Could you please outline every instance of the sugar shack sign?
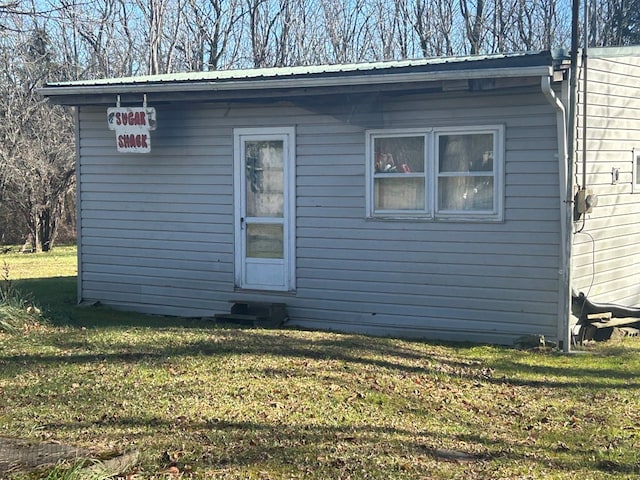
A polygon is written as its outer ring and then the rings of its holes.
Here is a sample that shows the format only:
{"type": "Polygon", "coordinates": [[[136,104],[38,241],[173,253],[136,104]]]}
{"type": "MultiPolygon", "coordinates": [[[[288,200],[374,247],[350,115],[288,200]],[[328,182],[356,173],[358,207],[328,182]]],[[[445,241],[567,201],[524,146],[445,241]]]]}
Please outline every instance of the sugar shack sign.
{"type": "Polygon", "coordinates": [[[116,146],[118,152],[129,153],[147,153],[151,151],[151,140],[150,131],[155,130],[156,126],[156,115],[155,108],[151,107],[115,107],[107,109],[108,127],[116,132],[116,146]]]}

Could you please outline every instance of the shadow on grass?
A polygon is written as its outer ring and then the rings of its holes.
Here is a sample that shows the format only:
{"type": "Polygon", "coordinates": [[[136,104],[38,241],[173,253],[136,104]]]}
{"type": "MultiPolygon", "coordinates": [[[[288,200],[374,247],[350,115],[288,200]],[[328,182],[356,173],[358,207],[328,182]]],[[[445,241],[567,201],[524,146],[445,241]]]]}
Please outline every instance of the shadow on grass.
{"type": "MultiPolygon", "coordinates": [[[[404,460],[407,465],[398,467],[406,475],[408,471],[419,471],[426,461],[434,459],[432,454],[445,435],[425,430],[417,437],[415,432],[397,428],[372,425],[296,425],[215,419],[192,422],[171,422],[154,416],[141,418],[129,417],[99,420],[96,425],[107,430],[113,429],[131,432],[143,432],[149,428],[162,432],[188,432],[190,438],[198,438],[198,447],[189,451],[172,450],[170,455],[178,459],[174,461],[163,454],[166,465],[177,464],[181,467],[192,462],[210,469],[256,468],[268,471],[271,464],[276,471],[284,466],[292,473],[308,469],[318,479],[320,472],[325,472],[328,478],[349,478],[345,473],[356,473],[356,479],[366,471],[374,475],[361,478],[381,478],[375,474],[382,465],[404,460]]],[[[77,423],[69,422],[45,425],[47,429],[72,432],[76,429],[93,428],[96,423],[77,423]]],[[[489,457],[483,454],[468,453],[469,458],[479,462],[489,457]]],[[[391,465],[386,465],[384,469],[388,474],[391,465]]]]}
{"type": "Polygon", "coordinates": [[[36,303],[43,308],[47,309],[52,308],[57,311],[62,310],[64,311],[69,310],[76,305],[76,294],[77,276],[67,276],[65,277],[55,277],[43,278],[23,279],[13,281],[14,285],[22,292],[32,296],[36,303]]]}
{"type": "Polygon", "coordinates": [[[628,474],[635,473],[640,473],[640,463],[633,460],[623,461],[613,461],[602,458],[602,453],[593,445],[587,445],[578,451],[573,451],[562,444],[551,445],[538,444],[536,448],[537,454],[532,454],[530,450],[528,456],[517,452],[513,444],[503,441],[495,441],[488,442],[486,437],[476,434],[456,435],[456,440],[461,440],[468,444],[483,444],[493,452],[486,457],[506,459],[516,462],[520,462],[525,459],[534,459],[546,466],[571,472],[586,468],[591,471],[628,474]]]}
{"type": "Polygon", "coordinates": [[[103,307],[81,306],[77,305],[77,276],[58,277],[27,279],[15,281],[15,285],[22,291],[33,296],[37,305],[43,309],[45,317],[51,326],[61,326],[95,328],[128,327],[151,328],[201,328],[210,326],[211,322],[200,320],[152,315],[133,312],[126,312],[103,307]]]}
{"type": "Polygon", "coordinates": [[[180,432],[198,440],[198,449],[187,452],[173,451],[176,461],[165,458],[166,464],[187,464],[191,462],[210,467],[244,467],[262,464],[268,468],[268,464],[284,465],[297,463],[296,467],[326,470],[335,473],[336,469],[346,472],[374,472],[384,463],[405,460],[407,464],[397,466],[404,474],[413,469],[419,471],[432,462],[447,462],[449,474],[456,470],[470,470],[487,475],[478,478],[491,478],[497,464],[518,466],[524,470],[523,464],[536,465],[545,469],[552,467],[557,471],[576,472],[584,469],[617,474],[640,474],[640,464],[631,460],[613,460],[603,459],[597,449],[588,446],[583,450],[563,450],[554,445],[538,445],[533,449],[516,445],[504,440],[496,440],[480,434],[455,434],[423,429],[417,431],[371,424],[347,425],[313,424],[293,425],[263,422],[228,420],[215,418],[191,422],[182,418],[171,421],[155,416],[127,417],[108,416],[92,421],[61,422],[44,425],[47,430],[72,432],[95,427],[111,430],[129,432],[130,440],[138,431],[143,438],[146,430],[151,429],[166,434],[180,432]],[[460,448],[448,449],[442,445],[460,445],[460,448]]]}
{"type": "MultiPolygon", "coordinates": [[[[295,358],[328,359],[340,361],[346,364],[362,365],[414,374],[439,375],[450,378],[470,379],[491,383],[535,387],[557,388],[634,389],[640,388],[640,380],[634,372],[613,368],[606,368],[596,363],[586,367],[578,358],[563,366],[533,365],[524,362],[528,353],[505,349],[491,360],[481,357],[476,360],[467,360],[463,356],[442,355],[434,353],[426,355],[419,347],[425,342],[406,340],[400,347],[395,339],[345,334],[336,334],[313,338],[300,334],[288,334],[287,330],[271,331],[238,328],[232,325],[218,324],[210,320],[155,316],[114,310],[102,307],[80,307],[76,305],[76,277],[57,277],[51,278],[20,280],[16,285],[33,296],[45,310],[51,325],[72,327],[65,335],[52,334],[41,339],[67,353],[63,355],[40,355],[0,356],[0,363],[20,369],[19,364],[46,364],[99,362],[103,361],[133,363],[141,361],[154,361],[163,358],[196,355],[222,356],[267,354],[295,358]],[[119,328],[145,328],[176,331],[183,329],[199,330],[206,338],[194,339],[179,345],[160,343],[152,338],[148,343],[132,345],[124,341],[112,341],[106,348],[88,344],[82,332],[72,330],[81,327],[102,329],[119,328]],[[521,378],[524,370],[528,378],[521,378]]],[[[613,348],[611,356],[625,355],[613,348]]],[[[465,347],[460,344],[455,347],[464,353],[465,347]]],[[[435,352],[439,344],[432,343],[435,352]]]]}
{"type": "MultiPolygon", "coordinates": [[[[99,307],[78,308],[75,304],[76,277],[57,278],[20,281],[20,287],[32,292],[51,317],[51,324],[70,328],[47,329],[33,333],[35,349],[0,353],[0,378],[9,379],[31,371],[40,375],[54,377],[69,365],[124,364],[127,372],[140,364],[164,369],[182,357],[203,356],[214,358],[210,365],[226,364],[215,357],[238,357],[239,375],[244,375],[245,357],[250,358],[251,375],[241,378],[249,384],[255,376],[272,377],[278,382],[280,377],[329,375],[340,369],[362,369],[364,375],[391,374],[407,380],[442,385],[465,381],[473,392],[477,384],[513,385],[582,391],[638,389],[640,385],[636,375],[622,369],[609,368],[610,363],[598,363],[599,358],[558,357],[503,349],[486,356],[473,354],[472,349],[457,345],[454,349],[421,342],[343,334],[329,334],[283,330],[255,330],[216,325],[209,322],[126,313],[99,307]],[[306,359],[327,360],[309,368],[300,368],[306,359]],[[275,368],[267,361],[259,361],[268,356],[283,359],[275,368]],[[529,365],[536,354],[547,360],[544,365],[529,365]],[[132,329],[146,329],[143,335],[129,335],[132,329]],[[189,328],[188,334],[180,335],[183,328],[189,328]]],[[[214,469],[259,464],[287,465],[288,459],[331,473],[325,478],[347,477],[352,471],[357,478],[363,470],[375,471],[378,461],[407,463],[397,468],[418,469],[442,460],[442,445],[460,445],[465,461],[446,459],[463,472],[457,478],[492,478],[494,462],[523,463],[539,468],[550,465],[568,472],[587,468],[594,471],[624,474],[640,474],[640,465],[626,459],[598,457],[599,452],[591,445],[585,445],[584,450],[558,451],[557,446],[541,443],[529,448],[482,434],[459,435],[419,428],[413,430],[377,425],[374,417],[368,425],[342,426],[324,418],[308,419],[304,424],[279,420],[249,422],[235,417],[167,420],[143,409],[138,416],[97,416],[93,420],[86,417],[45,424],[47,430],[81,434],[84,429],[99,428],[116,439],[138,435],[148,442],[155,428],[167,438],[172,431],[196,440],[198,452],[184,452],[184,462],[200,462],[214,469]],[[484,476],[468,472],[468,468],[480,471],[484,476]]],[[[63,381],[55,392],[55,401],[64,404],[78,394],[63,381]]],[[[29,405],[52,402],[36,385],[29,405]]],[[[439,415],[426,402],[421,417],[439,415]]],[[[189,385],[182,385],[180,395],[190,396],[189,385]]],[[[341,381],[337,375],[331,377],[327,384],[341,381]]],[[[348,374],[343,381],[354,380],[348,374]]]]}
{"type": "MultiPolygon", "coordinates": [[[[158,318],[141,326],[136,322],[135,327],[156,330],[143,342],[129,343],[126,335],[110,337],[108,344],[87,342],[87,338],[91,334],[79,329],[69,329],[62,335],[58,332],[41,335],[39,342],[59,350],[59,354],[38,354],[0,355],[0,362],[7,372],[25,371],[35,365],[53,367],[63,364],[79,364],[101,362],[133,364],[137,362],[157,363],[165,359],[199,355],[225,357],[249,355],[253,356],[266,355],[292,359],[315,359],[338,361],[344,366],[363,366],[406,374],[415,374],[450,379],[464,379],[493,384],[564,389],[569,388],[608,389],[613,388],[625,390],[640,388],[640,379],[634,372],[603,368],[599,368],[597,364],[587,367],[573,363],[565,366],[531,366],[502,358],[491,362],[467,361],[462,357],[446,356],[439,353],[417,353],[397,344],[393,339],[344,334],[310,336],[298,331],[244,329],[197,321],[190,325],[193,334],[183,339],[180,335],[183,325],[176,325],[176,319],[158,318]],[[172,341],[172,336],[180,339],[178,343],[172,341]]],[[[129,323],[121,327],[115,322],[107,322],[110,328],[132,328],[129,323]]],[[[106,316],[123,314],[119,312],[107,311],[106,316]]]]}

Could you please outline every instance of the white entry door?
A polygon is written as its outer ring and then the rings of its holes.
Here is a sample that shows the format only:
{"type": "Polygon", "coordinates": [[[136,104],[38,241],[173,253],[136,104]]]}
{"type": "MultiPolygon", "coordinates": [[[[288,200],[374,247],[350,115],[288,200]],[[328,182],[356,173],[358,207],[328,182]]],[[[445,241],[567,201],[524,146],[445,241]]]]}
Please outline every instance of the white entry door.
{"type": "Polygon", "coordinates": [[[295,183],[294,169],[295,133],[293,128],[235,129],[235,179],[235,253],[236,286],[240,288],[266,290],[287,291],[295,289],[294,247],[295,183]]]}

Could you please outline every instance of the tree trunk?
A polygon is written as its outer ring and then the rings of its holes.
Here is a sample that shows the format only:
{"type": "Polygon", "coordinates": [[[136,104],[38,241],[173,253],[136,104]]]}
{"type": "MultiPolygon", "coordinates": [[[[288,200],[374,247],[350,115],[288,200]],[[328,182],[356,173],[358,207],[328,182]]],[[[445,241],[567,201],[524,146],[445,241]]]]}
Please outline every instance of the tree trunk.
{"type": "Polygon", "coordinates": [[[35,212],[32,216],[32,221],[30,227],[31,227],[32,249],[32,253],[38,253],[42,251],[42,245],[40,235],[40,224],[39,215],[35,212]]]}
{"type": "Polygon", "coordinates": [[[56,215],[51,213],[49,209],[42,210],[40,221],[40,232],[39,236],[41,243],[41,249],[45,252],[52,250],[54,245],[57,229],[57,224],[56,215]]]}

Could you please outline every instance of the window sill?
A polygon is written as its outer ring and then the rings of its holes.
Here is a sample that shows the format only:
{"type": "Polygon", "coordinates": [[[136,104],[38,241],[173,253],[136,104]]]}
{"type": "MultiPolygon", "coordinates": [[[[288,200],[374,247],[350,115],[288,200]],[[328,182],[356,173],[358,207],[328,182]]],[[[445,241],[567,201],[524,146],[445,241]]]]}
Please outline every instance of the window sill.
{"type": "Polygon", "coordinates": [[[369,216],[364,220],[375,222],[379,221],[384,222],[405,222],[442,223],[504,223],[504,218],[495,216],[463,215],[421,216],[419,215],[375,215],[369,216]]]}

